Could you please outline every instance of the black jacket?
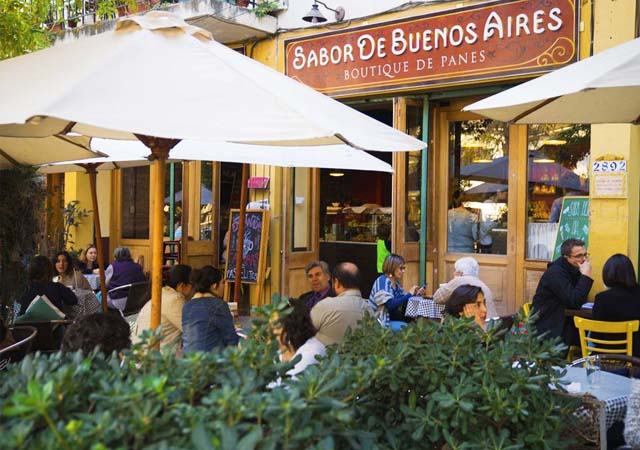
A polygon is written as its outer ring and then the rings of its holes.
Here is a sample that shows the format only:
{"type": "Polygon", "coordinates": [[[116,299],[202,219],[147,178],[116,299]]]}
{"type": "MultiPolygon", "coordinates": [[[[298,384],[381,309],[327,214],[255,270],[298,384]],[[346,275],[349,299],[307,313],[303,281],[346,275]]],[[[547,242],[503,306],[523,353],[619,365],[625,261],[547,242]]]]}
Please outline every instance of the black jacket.
{"type": "Polygon", "coordinates": [[[571,265],[563,256],[549,264],[547,269],[540,280],[533,298],[532,311],[539,313],[535,326],[539,334],[549,330],[548,338],[562,336],[565,319],[565,309],[578,309],[587,301],[587,297],[593,283],[591,278],[580,273],[579,269],[571,265]]]}
{"type": "Polygon", "coordinates": [[[42,283],[30,280],[27,292],[26,291],[18,301],[20,308],[19,316],[25,313],[27,308],[35,297],[39,295],[45,295],[57,308],[62,309],[64,304],[72,305],[76,305],[78,301],[74,293],[68,288],[60,283],[49,281],[51,282],[42,283]]]}
{"type": "MultiPolygon", "coordinates": [[[[640,286],[636,285],[635,287],[630,289],[622,286],[615,286],[596,295],[593,310],[593,319],[595,320],[616,322],[640,319],[640,286]]],[[[634,336],[633,352],[634,356],[640,356],[640,336],[637,331],[634,336]]],[[[624,335],[613,334],[605,337],[607,339],[625,339],[624,335]]]]}

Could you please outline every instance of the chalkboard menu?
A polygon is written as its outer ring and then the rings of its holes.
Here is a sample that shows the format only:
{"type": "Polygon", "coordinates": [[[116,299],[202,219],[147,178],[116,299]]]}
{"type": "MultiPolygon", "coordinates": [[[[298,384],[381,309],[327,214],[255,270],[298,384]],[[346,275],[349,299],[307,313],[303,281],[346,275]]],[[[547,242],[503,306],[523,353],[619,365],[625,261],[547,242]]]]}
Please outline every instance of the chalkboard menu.
{"type": "MultiPolygon", "coordinates": [[[[241,282],[255,284],[264,277],[264,267],[266,255],[266,247],[268,223],[267,216],[268,212],[264,210],[246,210],[245,219],[244,239],[242,245],[242,263],[241,282]]],[[[235,209],[231,211],[229,231],[231,230],[227,248],[225,276],[228,281],[236,281],[236,258],[238,246],[238,231],[240,214],[239,210],[235,209]]]]}
{"type": "Polygon", "coordinates": [[[588,248],[589,226],[589,197],[583,196],[568,196],[563,198],[562,208],[554,248],[553,261],[561,255],[560,246],[566,239],[573,238],[583,240],[588,248]]]}

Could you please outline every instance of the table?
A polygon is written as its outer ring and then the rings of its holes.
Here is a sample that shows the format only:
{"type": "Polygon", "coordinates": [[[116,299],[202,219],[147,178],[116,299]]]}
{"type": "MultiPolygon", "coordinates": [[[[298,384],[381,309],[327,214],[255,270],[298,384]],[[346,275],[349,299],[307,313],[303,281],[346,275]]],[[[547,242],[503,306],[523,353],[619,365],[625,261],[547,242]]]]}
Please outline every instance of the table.
{"type": "MultiPolygon", "coordinates": [[[[561,379],[563,380],[581,384],[578,392],[574,392],[574,394],[590,394],[597,398],[602,405],[599,416],[599,423],[600,445],[601,449],[607,449],[606,437],[607,431],[616,421],[624,421],[628,402],[631,390],[631,382],[629,378],[609,372],[601,371],[600,376],[600,381],[597,387],[589,386],[586,377],[586,370],[582,367],[568,367],[566,375],[561,379]]],[[[576,416],[580,417],[580,411],[578,411],[576,416]]]]}
{"type": "Polygon", "coordinates": [[[580,309],[565,309],[565,321],[562,334],[563,340],[567,345],[581,347],[578,331],[574,323],[574,316],[590,319],[592,318],[592,308],[584,308],[580,309]]]}
{"type": "Polygon", "coordinates": [[[405,316],[413,318],[420,317],[424,317],[432,319],[440,319],[444,310],[445,305],[436,304],[432,298],[425,298],[418,296],[414,296],[409,298],[406,309],[405,316]]]}
{"type": "Polygon", "coordinates": [[[96,291],[100,289],[100,276],[97,274],[83,274],[83,275],[87,280],[92,290],[96,291]]]}

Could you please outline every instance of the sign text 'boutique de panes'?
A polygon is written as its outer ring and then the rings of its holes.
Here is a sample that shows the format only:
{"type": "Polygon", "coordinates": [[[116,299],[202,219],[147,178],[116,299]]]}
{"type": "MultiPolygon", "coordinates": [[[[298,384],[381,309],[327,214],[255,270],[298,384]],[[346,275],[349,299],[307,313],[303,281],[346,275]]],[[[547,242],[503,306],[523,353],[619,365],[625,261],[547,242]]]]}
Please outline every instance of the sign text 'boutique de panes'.
{"type": "Polygon", "coordinates": [[[524,0],[484,3],[468,7],[437,12],[379,24],[285,40],[285,60],[286,74],[322,92],[335,95],[382,91],[423,86],[457,84],[547,71],[560,67],[576,60],[577,9],[572,0],[524,0]]]}

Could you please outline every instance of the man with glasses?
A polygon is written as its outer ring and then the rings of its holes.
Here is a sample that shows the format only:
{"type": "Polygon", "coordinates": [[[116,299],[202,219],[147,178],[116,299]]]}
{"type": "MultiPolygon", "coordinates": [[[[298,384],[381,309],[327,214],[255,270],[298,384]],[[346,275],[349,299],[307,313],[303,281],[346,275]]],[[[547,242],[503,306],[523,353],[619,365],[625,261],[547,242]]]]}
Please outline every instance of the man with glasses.
{"type": "Polygon", "coordinates": [[[585,241],[571,238],[563,242],[561,246],[561,256],[549,264],[547,269],[541,278],[533,298],[532,311],[537,313],[538,317],[535,326],[539,334],[547,332],[546,338],[563,337],[567,345],[571,344],[563,335],[566,309],[578,309],[585,303],[593,282],[591,276],[591,262],[585,247],[585,241]]]}

